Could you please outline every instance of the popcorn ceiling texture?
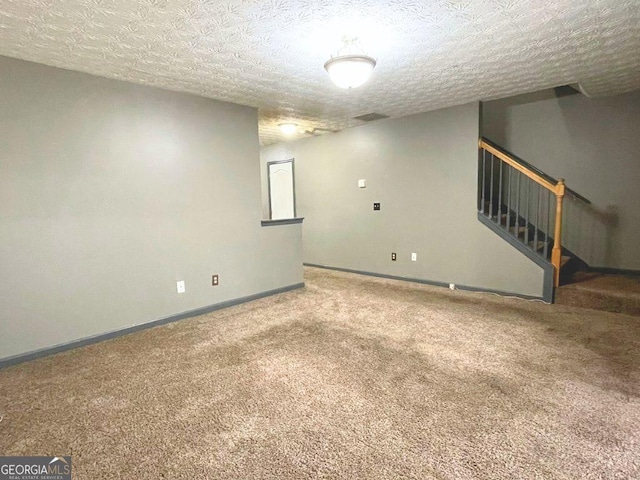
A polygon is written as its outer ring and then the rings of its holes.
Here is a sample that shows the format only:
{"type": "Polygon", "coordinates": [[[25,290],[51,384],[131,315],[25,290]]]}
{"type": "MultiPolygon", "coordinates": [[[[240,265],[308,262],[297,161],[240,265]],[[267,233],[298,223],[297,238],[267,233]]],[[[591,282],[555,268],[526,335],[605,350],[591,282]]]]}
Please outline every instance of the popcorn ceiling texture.
{"type": "Polygon", "coordinates": [[[640,479],[640,324],[637,317],[519,300],[318,269],[306,268],[306,288],[148,330],[0,370],[0,452],[4,455],[73,454],[74,480],[125,479],[419,479],[426,480],[505,479],[640,479]]]}
{"type": "Polygon", "coordinates": [[[396,117],[479,100],[493,99],[578,82],[588,95],[610,95],[640,88],[640,3],[636,0],[483,0],[414,1],[396,0],[295,0],[239,1],[181,0],[1,0],[0,5],[0,54],[7,56],[173,90],[183,91],[259,108],[261,144],[270,144],[282,139],[276,124],[290,119],[303,128],[337,130],[362,123],[352,117],[376,111],[396,117]],[[322,65],[339,47],[344,34],[357,36],[378,64],[371,81],[359,90],[343,91],[332,85],[322,65]]]}

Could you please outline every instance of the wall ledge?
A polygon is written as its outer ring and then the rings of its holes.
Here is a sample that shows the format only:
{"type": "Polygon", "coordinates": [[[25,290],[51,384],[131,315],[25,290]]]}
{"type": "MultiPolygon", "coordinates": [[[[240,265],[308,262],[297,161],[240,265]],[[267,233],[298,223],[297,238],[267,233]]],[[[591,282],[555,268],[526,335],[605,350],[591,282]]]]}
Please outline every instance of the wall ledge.
{"type": "Polygon", "coordinates": [[[304,217],[300,217],[296,218],[285,219],[269,220],[261,220],[261,227],[274,226],[283,225],[296,224],[300,224],[304,221],[304,217]]]}

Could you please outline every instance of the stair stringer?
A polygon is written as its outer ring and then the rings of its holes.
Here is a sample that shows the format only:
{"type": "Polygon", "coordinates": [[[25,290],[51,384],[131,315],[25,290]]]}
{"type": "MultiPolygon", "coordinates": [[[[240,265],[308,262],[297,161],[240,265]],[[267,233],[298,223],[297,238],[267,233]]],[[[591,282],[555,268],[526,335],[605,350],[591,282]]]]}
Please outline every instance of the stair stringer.
{"type": "Polygon", "coordinates": [[[477,212],[478,220],[503,239],[543,269],[543,292],[542,299],[547,303],[554,303],[554,268],[551,262],[537,254],[507,231],[480,212],[477,212]]]}

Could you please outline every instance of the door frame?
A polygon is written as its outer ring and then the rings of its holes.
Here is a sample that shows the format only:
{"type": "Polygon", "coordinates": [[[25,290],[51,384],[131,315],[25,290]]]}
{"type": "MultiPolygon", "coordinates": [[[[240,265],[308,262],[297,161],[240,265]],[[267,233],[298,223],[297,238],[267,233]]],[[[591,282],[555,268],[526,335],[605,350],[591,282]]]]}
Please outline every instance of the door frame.
{"type": "Polygon", "coordinates": [[[271,185],[271,181],[270,166],[276,164],[291,163],[292,184],[293,194],[293,218],[297,218],[296,199],[295,169],[295,158],[291,158],[284,160],[267,162],[268,191],[269,217],[269,219],[273,219],[272,212],[271,185]]]}

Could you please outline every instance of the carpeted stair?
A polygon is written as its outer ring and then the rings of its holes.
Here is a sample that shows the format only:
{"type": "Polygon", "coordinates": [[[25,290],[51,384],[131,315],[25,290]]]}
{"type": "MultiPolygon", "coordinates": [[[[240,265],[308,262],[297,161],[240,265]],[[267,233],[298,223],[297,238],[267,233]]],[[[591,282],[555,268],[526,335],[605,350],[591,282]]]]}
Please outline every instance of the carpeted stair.
{"type": "Polygon", "coordinates": [[[606,274],[591,272],[576,272],[573,276],[571,283],[561,286],[556,293],[556,303],[560,304],[618,313],[640,316],[640,277],[606,274]]]}

